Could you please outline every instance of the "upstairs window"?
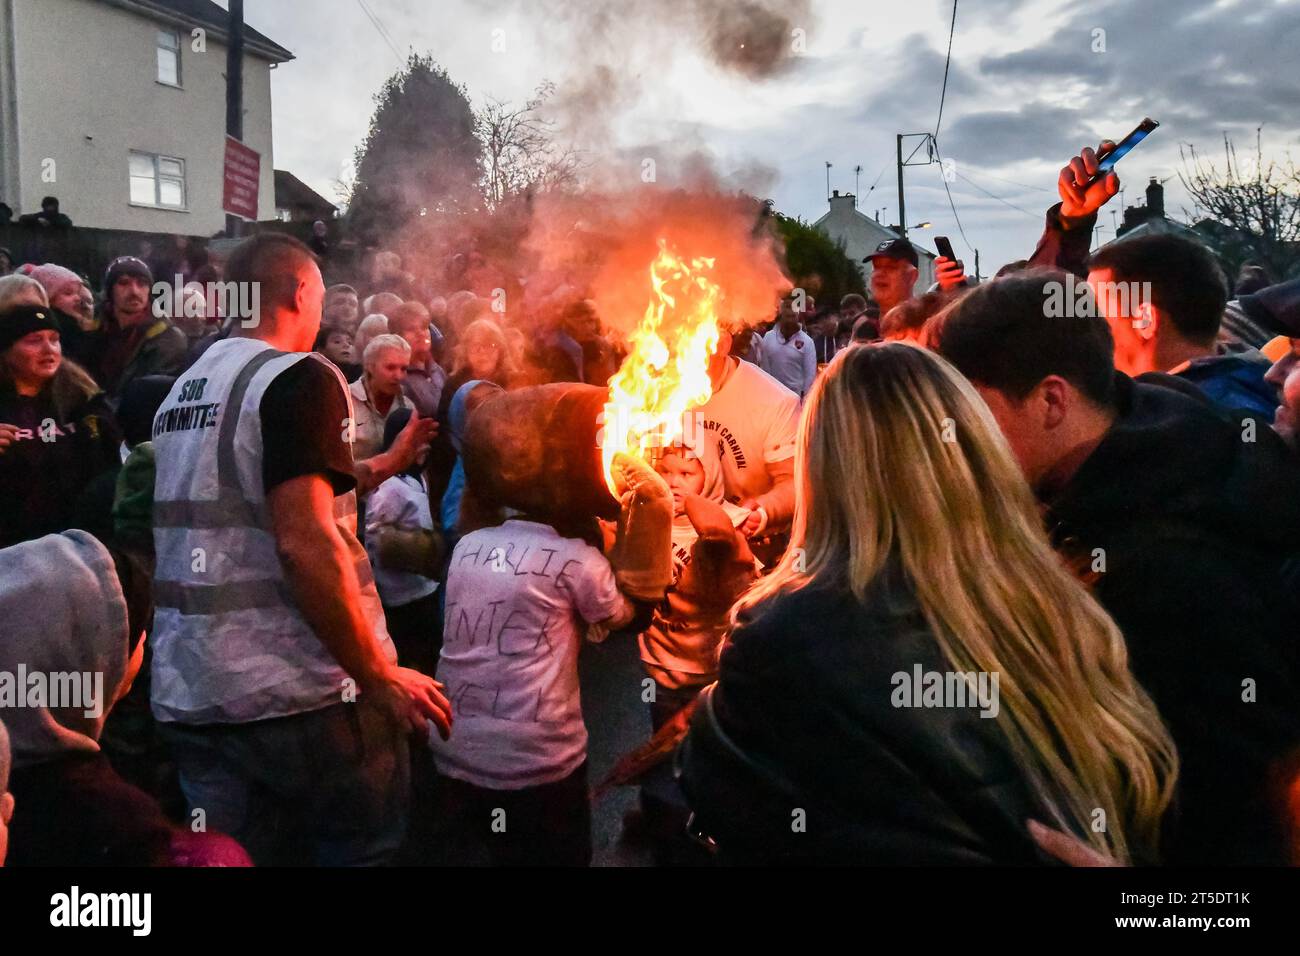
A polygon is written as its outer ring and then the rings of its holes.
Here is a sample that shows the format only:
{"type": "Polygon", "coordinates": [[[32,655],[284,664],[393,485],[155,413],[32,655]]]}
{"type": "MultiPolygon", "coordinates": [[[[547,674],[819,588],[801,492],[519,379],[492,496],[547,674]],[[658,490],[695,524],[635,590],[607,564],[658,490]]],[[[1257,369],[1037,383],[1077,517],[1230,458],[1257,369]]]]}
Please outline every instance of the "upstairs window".
{"type": "Polygon", "coordinates": [[[181,44],[179,32],[160,29],[157,34],[156,46],[157,68],[157,82],[176,87],[181,87],[181,69],[180,58],[181,44]]]}
{"type": "Polygon", "coordinates": [[[129,159],[130,200],[132,204],[153,206],[170,209],[186,209],[186,189],[184,161],[176,158],[132,151],[129,159]]]}

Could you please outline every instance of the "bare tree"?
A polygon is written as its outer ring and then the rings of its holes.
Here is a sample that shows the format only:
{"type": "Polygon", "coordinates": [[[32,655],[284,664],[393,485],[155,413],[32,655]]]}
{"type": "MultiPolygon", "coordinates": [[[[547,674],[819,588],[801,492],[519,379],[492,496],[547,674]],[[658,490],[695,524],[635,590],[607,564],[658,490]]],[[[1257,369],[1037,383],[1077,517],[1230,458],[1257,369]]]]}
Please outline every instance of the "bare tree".
{"type": "Polygon", "coordinates": [[[332,182],[332,186],[335,198],[344,212],[356,187],[356,175],[354,166],[350,166],[342,171],[332,182]]]}
{"type": "Polygon", "coordinates": [[[1202,227],[1217,248],[1232,273],[1247,259],[1262,265],[1279,281],[1300,273],[1300,171],[1288,154],[1282,162],[1271,159],[1265,162],[1258,137],[1254,156],[1238,157],[1235,146],[1225,134],[1223,168],[1199,155],[1193,146],[1179,147],[1184,166],[1178,174],[1198,210],[1196,218],[1212,220],[1216,225],[1202,227]]]}
{"type": "Polygon", "coordinates": [[[542,108],[555,89],[552,83],[544,82],[535,92],[534,96],[519,107],[514,107],[507,101],[492,99],[476,115],[477,134],[484,147],[483,195],[487,206],[494,209],[511,198],[529,192],[567,188],[577,183],[582,167],[580,153],[571,147],[562,147],[556,143],[554,122],[542,116],[542,108]]]}

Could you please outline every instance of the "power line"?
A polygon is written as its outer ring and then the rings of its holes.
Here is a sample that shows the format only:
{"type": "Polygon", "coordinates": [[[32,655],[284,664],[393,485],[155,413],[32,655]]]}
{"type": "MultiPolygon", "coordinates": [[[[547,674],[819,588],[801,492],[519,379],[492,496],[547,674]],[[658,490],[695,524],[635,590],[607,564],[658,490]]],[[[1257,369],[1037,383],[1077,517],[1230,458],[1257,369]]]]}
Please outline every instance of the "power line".
{"type": "Polygon", "coordinates": [[[890,163],[887,162],[882,168],[880,172],[866,194],[862,198],[870,195],[870,194],[876,187],[883,176],[884,172],[888,170],[890,163]]]}
{"type": "Polygon", "coordinates": [[[1054,193],[1055,190],[1036,185],[1027,184],[1012,180],[982,171],[976,174],[983,178],[992,178],[1010,184],[1037,191],[1049,193],[1054,193]]]}
{"type": "Polygon", "coordinates": [[[1022,208],[991,192],[961,173],[954,170],[956,176],[986,195],[995,200],[1007,206],[1036,219],[1040,218],[1039,214],[1036,214],[1022,208]]]}
{"type": "Polygon", "coordinates": [[[358,5],[377,32],[393,52],[400,65],[404,65],[405,61],[399,49],[378,18],[371,11],[363,0],[357,0],[358,5]]]}
{"type": "Polygon", "coordinates": [[[948,79],[957,10],[958,0],[953,0],[953,8],[944,74],[937,120],[933,136],[936,141],[937,139],[941,123],[946,93],[946,88],[948,79]]]}
{"type": "Polygon", "coordinates": [[[943,172],[944,168],[942,158],[939,154],[937,143],[935,143],[935,153],[939,159],[940,173],[950,207],[960,235],[968,250],[974,252],[974,248],[965,234],[948,183],[948,178],[943,172]]]}
{"type": "Polygon", "coordinates": [[[958,0],[953,0],[953,7],[948,45],[938,113],[934,132],[931,138],[935,155],[939,159],[940,172],[949,204],[961,238],[969,251],[974,253],[974,248],[965,233],[950,190],[948,178],[944,173],[944,167],[937,140],[941,124],[943,111],[946,99],[946,89],[948,80],[957,11],[958,0]]]}
{"type": "Polygon", "coordinates": [[[397,47],[396,41],[384,22],[380,16],[372,8],[371,13],[376,24],[383,35],[390,43],[391,46],[397,47]]]}
{"type": "Polygon", "coordinates": [[[941,174],[941,177],[952,213],[963,241],[968,249],[973,252],[974,248],[965,234],[950,191],[947,178],[941,174]]]}

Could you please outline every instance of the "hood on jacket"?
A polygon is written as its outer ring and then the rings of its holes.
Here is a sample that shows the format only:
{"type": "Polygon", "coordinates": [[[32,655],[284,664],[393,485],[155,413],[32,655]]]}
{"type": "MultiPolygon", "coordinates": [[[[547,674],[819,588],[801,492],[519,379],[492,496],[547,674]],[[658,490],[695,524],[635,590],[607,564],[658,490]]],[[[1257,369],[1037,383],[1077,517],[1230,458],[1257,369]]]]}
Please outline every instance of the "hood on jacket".
{"type": "Polygon", "coordinates": [[[449,438],[457,453],[462,452],[469,419],[468,399],[472,392],[480,385],[488,386],[499,393],[505,390],[491,380],[473,379],[458,387],[449,404],[448,415],[449,438]]]}
{"type": "Polygon", "coordinates": [[[1137,382],[1117,372],[1119,414],[1111,429],[1063,490],[1047,502],[1051,525],[1100,528],[1123,526],[1139,520],[1189,520],[1202,530],[1280,555],[1296,552],[1300,534],[1300,463],[1270,427],[1217,407],[1181,388],[1156,384],[1160,375],[1137,382]]]}
{"type": "Polygon", "coordinates": [[[95,752],[114,695],[125,680],[132,655],[127,603],[112,556],[105,546],[86,531],[74,530],[47,536],[0,550],[0,702],[11,739],[14,766],[20,767],[80,752],[95,752]]]}
{"type": "Polygon", "coordinates": [[[1175,374],[1179,377],[1196,384],[1214,404],[1229,410],[1240,410],[1259,415],[1271,424],[1279,402],[1278,389],[1263,379],[1271,365],[1256,349],[1243,352],[1212,356],[1193,361],[1175,374]]]}

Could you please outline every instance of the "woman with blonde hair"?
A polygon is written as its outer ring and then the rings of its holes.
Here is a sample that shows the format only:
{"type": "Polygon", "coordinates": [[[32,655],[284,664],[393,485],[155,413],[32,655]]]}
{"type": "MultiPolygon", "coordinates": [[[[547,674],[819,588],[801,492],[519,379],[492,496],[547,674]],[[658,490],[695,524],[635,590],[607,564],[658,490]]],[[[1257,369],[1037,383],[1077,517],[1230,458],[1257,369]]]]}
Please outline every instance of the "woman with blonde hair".
{"type": "Polygon", "coordinates": [[[836,357],[814,387],[803,413],[796,462],[797,508],[790,548],[772,574],[758,582],[732,609],[734,628],[721,654],[719,681],[703,698],[686,744],[684,784],[701,826],[733,861],[890,864],[1029,864],[1043,861],[1026,826],[1034,818],[1118,862],[1152,862],[1178,770],[1174,745],[1155,708],[1130,673],[1125,643],[1115,624],[1051,551],[1028,487],[990,412],[971,385],[940,357],[907,343],[850,348],[836,357]]]}
{"type": "Polygon", "coordinates": [[[457,430],[452,411],[454,398],[462,386],[474,381],[495,385],[502,389],[518,388],[519,374],[515,357],[516,353],[506,333],[498,323],[490,319],[477,319],[462,328],[451,353],[450,374],[441,391],[437,415],[440,430],[434,441],[428,470],[431,500],[440,501],[452,479],[459,453],[452,440],[453,433],[457,430]]]}
{"type": "Polygon", "coordinates": [[[491,319],[477,319],[464,327],[453,350],[450,382],[455,382],[457,387],[467,381],[475,379],[491,381],[504,388],[512,384],[511,380],[517,372],[515,353],[505,332],[497,322],[491,319]]]}

